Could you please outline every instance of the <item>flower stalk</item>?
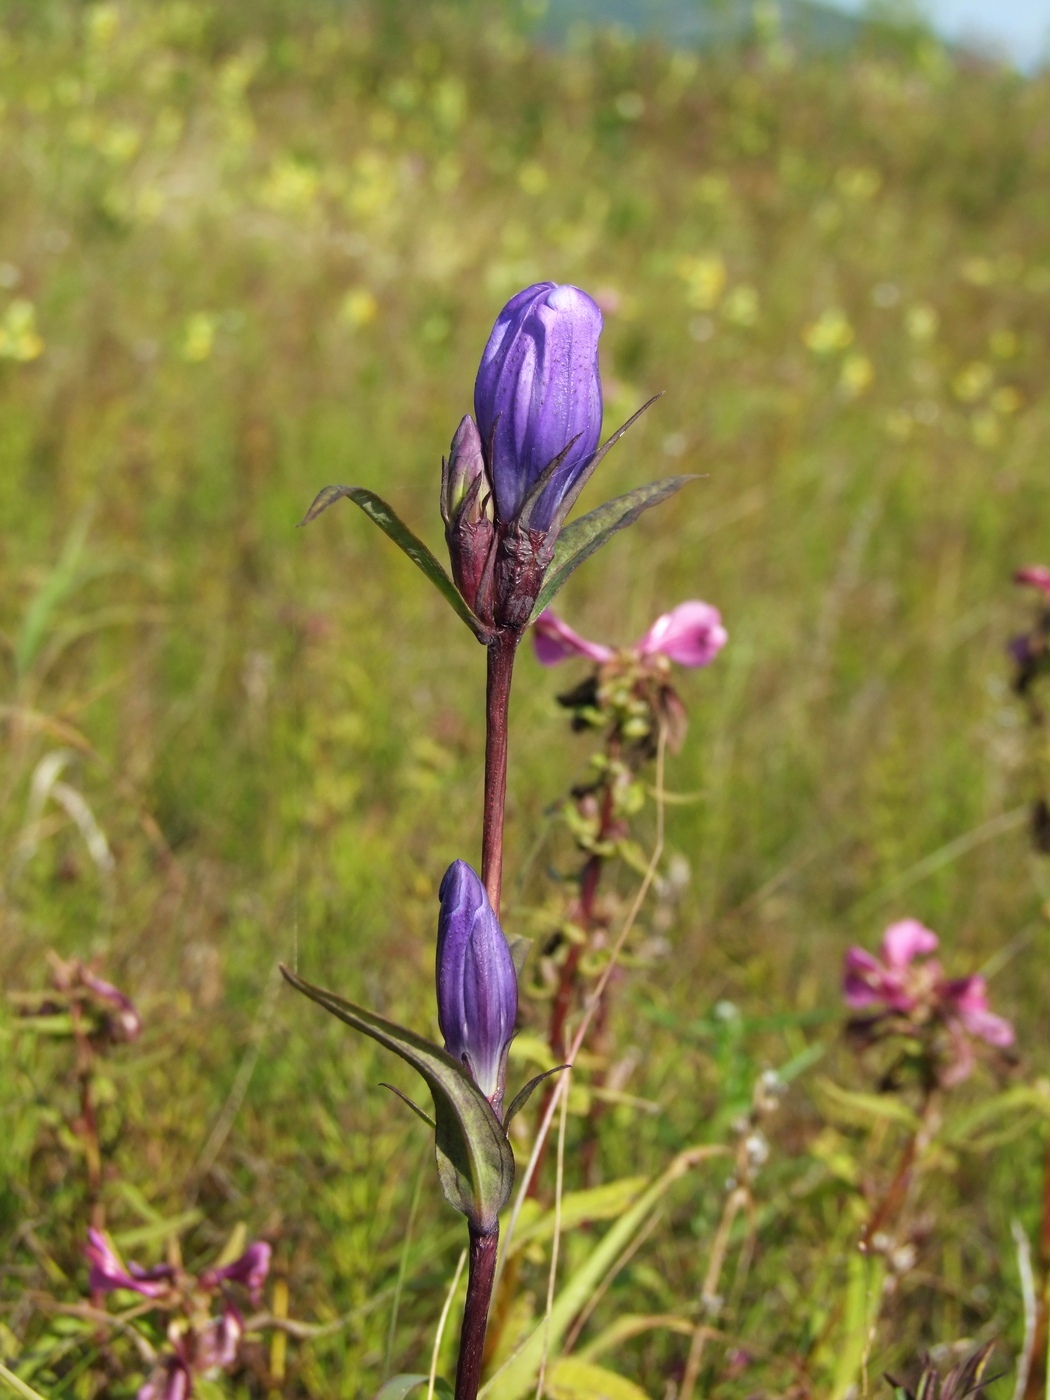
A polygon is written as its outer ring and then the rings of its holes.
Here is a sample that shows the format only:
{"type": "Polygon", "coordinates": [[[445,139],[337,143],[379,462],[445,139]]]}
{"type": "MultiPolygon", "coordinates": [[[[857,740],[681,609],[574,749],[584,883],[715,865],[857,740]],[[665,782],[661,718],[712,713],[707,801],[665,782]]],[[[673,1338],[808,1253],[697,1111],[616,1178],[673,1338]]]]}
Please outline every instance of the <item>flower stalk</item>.
{"type": "Polygon", "coordinates": [[[485,1340],[496,1265],[499,1233],[497,1224],[491,1233],[483,1234],[470,1227],[468,1282],[460,1338],[460,1349],[456,1377],[455,1400],[476,1400],[482,1373],[485,1340]]]}
{"type": "Polygon", "coordinates": [[[514,663],[520,633],[501,629],[490,643],[487,653],[486,737],[482,845],[482,879],[497,919],[500,913],[503,855],[503,842],[508,756],[509,703],[514,663]]]}

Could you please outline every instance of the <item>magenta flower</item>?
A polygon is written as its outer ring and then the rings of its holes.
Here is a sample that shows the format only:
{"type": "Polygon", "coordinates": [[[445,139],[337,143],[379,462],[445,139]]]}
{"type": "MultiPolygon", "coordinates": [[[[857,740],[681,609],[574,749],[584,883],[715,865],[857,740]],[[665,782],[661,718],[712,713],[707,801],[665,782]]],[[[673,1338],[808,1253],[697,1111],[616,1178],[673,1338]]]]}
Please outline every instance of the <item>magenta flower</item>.
{"type": "Polygon", "coordinates": [[[89,1242],[84,1251],[90,1265],[89,1286],[92,1291],[104,1293],[120,1290],[133,1291],[150,1298],[160,1298],[170,1294],[176,1271],[169,1265],[161,1265],[147,1270],[133,1264],[125,1267],[107,1236],[99,1230],[92,1228],[88,1232],[89,1242]]]}
{"type": "Polygon", "coordinates": [[[211,1290],[223,1282],[234,1282],[242,1284],[248,1291],[253,1303],[258,1304],[260,1293],[269,1271],[272,1251],[268,1242],[256,1241],[247,1248],[244,1253],[231,1263],[221,1268],[210,1269],[200,1275],[200,1285],[211,1290]]]}
{"type": "MultiPolygon", "coordinates": [[[[690,600],[661,615],[635,644],[624,650],[640,659],[661,655],[683,666],[696,668],[709,665],[729,639],[717,608],[699,600],[690,600]]],[[[601,664],[612,660],[616,654],[610,647],[583,639],[548,608],[537,620],[534,629],[534,651],[541,664],[551,666],[574,656],[579,656],[601,664]]]]}
{"type": "Polygon", "coordinates": [[[137,1392],[137,1400],[188,1400],[192,1395],[192,1375],[185,1363],[178,1356],[170,1356],[163,1363],[137,1392]]]}
{"type": "Polygon", "coordinates": [[[940,962],[931,956],[939,946],[938,936],[916,920],[910,919],[891,924],[884,933],[880,957],[853,946],[845,954],[843,988],[846,1005],[857,1012],[880,1007],[873,1016],[852,1024],[872,1040],[898,1032],[921,1036],[927,1029],[947,1031],[949,1054],[938,1070],[939,1081],[946,1086],[962,1081],[973,1069],[972,1037],[998,1048],[1008,1048],[1016,1039],[1011,1023],[989,1010],[985,978],[975,975],[957,979],[945,979],[940,962]]]}
{"type": "Polygon", "coordinates": [[[1031,586],[1039,590],[1046,597],[1050,600],[1050,567],[1039,565],[1023,567],[1016,571],[1012,579],[1016,584],[1031,586]]]}
{"type": "Polygon", "coordinates": [[[141,1017],[129,997],[111,984],[92,973],[86,968],[80,970],[80,980],[96,1001],[109,1009],[108,1022],[110,1033],[114,1040],[132,1041],[138,1037],[142,1028],[141,1017]]]}
{"type": "Polygon", "coordinates": [[[914,919],[891,924],[884,933],[881,960],[860,947],[850,947],[845,956],[844,996],[847,1006],[856,1010],[879,1004],[906,1015],[912,1014],[928,996],[940,975],[939,963],[934,962],[912,966],[915,959],[932,953],[939,945],[938,936],[914,919]]]}

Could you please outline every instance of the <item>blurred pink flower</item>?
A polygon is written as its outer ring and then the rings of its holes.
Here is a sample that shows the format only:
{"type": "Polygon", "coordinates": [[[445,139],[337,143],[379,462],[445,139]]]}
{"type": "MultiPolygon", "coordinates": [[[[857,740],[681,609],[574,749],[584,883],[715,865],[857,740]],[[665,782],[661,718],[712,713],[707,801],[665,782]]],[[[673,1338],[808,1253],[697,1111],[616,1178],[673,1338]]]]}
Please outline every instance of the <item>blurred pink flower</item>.
{"type": "Polygon", "coordinates": [[[580,636],[557,616],[552,610],[546,609],[535,622],[533,634],[535,654],[540,663],[547,666],[555,665],[574,656],[579,656],[601,663],[611,660],[614,654],[612,649],[597,643],[590,642],[580,636]]]}
{"type": "Polygon", "coordinates": [[[967,1037],[974,1037],[1000,1049],[1011,1046],[1016,1038],[1011,1023],[989,1011],[985,978],[975,975],[957,979],[945,979],[940,962],[931,956],[940,944],[937,935],[914,919],[895,922],[884,931],[880,957],[853,946],[845,954],[843,990],[847,1007],[859,1011],[874,1007],[885,1008],[868,1021],[857,1023],[870,1034],[881,1029],[884,1034],[938,1024],[948,1031],[952,1050],[950,1061],[942,1067],[939,1077],[946,1086],[961,1081],[973,1070],[973,1053],[967,1037]]]}
{"type": "Polygon", "coordinates": [[[145,1270],[134,1264],[125,1267],[107,1236],[97,1229],[92,1228],[88,1230],[89,1242],[84,1251],[90,1265],[89,1286],[93,1292],[110,1292],[120,1290],[134,1291],[145,1297],[160,1298],[170,1293],[176,1271],[168,1264],[145,1270]]]}
{"type": "Polygon", "coordinates": [[[114,1039],[129,1041],[138,1038],[142,1028],[141,1018],[131,999],[110,983],[98,977],[86,968],[80,968],[80,978],[83,985],[93,996],[96,1001],[111,1009],[111,1013],[108,1017],[110,1032],[114,1039]]]}
{"type": "MultiPolygon", "coordinates": [[[[656,620],[643,637],[627,650],[639,658],[661,655],[678,664],[694,668],[708,665],[725,645],[728,635],[722,624],[719,610],[701,600],[690,600],[679,605],[656,620]]],[[[534,645],[537,658],[541,664],[550,666],[574,656],[580,656],[600,664],[612,660],[617,653],[607,646],[583,639],[548,608],[541,615],[534,626],[534,645]]]]}
{"type": "Polygon", "coordinates": [[[257,1304],[261,1290],[269,1271],[272,1250],[268,1242],[256,1241],[247,1248],[244,1253],[231,1263],[221,1268],[210,1269],[201,1274],[199,1281],[202,1287],[212,1289],[224,1281],[241,1283],[248,1291],[253,1303],[257,1304]]]}
{"type": "Polygon", "coordinates": [[[180,1357],[168,1357],[163,1364],[137,1392],[137,1400],[188,1400],[192,1393],[192,1374],[180,1357]]]}
{"type": "Polygon", "coordinates": [[[1022,568],[1016,571],[1013,577],[1015,584],[1033,586],[1050,599],[1050,567],[1039,565],[1035,565],[1022,568]]]}

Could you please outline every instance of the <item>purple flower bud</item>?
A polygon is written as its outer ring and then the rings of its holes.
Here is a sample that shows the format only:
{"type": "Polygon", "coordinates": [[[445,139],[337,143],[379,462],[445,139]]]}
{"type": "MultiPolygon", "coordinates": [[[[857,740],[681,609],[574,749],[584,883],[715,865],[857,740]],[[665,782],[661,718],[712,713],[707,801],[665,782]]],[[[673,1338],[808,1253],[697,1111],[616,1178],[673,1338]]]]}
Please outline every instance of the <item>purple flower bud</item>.
{"type": "Polygon", "coordinates": [[[454,580],[466,603],[484,623],[492,622],[492,573],[494,536],[492,490],[485,466],[481,440],[473,420],[467,415],[462,420],[453,438],[448,461],[443,463],[441,510],[454,580]]]}
{"type": "Polygon", "coordinates": [[[478,486],[469,509],[474,521],[486,515],[491,518],[490,498],[491,492],[486,474],[481,437],[473,420],[469,415],[464,415],[453,437],[442,483],[442,516],[446,525],[455,520],[476,482],[478,486]]]}
{"type": "Polygon", "coordinates": [[[513,1036],[517,1007],[517,979],[510,951],[480,878],[467,863],[457,860],[448,868],[440,887],[440,907],[436,967],[438,1017],[447,1052],[463,1063],[499,1115],[503,1099],[507,1053],[513,1036]]]}
{"type": "Polygon", "coordinates": [[[600,308],[587,294],[575,287],[547,282],[533,285],[516,294],[500,312],[483,354],[475,385],[475,413],[500,521],[508,524],[516,518],[529,491],[549,464],[569,449],[544,490],[530,521],[531,530],[549,530],[557,509],[598,447],[602,418],[602,396],[598,365],[598,341],[603,323],[600,308]]]}

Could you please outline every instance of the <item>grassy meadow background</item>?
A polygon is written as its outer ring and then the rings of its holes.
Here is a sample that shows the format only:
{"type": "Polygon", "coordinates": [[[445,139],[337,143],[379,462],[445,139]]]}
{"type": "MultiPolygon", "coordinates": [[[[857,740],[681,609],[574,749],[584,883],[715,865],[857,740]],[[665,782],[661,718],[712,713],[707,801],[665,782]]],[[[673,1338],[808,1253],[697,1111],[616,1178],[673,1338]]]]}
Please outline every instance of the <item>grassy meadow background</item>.
{"type": "MultiPolygon", "coordinates": [[[[1038,1230],[1044,1137],[1038,1116],[1018,1110],[979,1141],[945,1148],[924,1189],[916,1258],[885,1305],[866,1373],[842,1374],[849,1273],[869,1187],[891,1173],[895,1125],[842,1108],[826,1085],[872,1089],[841,1040],[840,958],[852,941],[874,947],[889,919],[913,914],[939,932],[950,972],[989,971],[993,1007],[1015,1020],[1025,1082],[1048,1075],[1047,873],[1030,853],[1023,810],[1032,793],[1023,716],[1009,689],[1004,643],[1030,616],[1011,570],[1050,558],[1050,82],[952,56],[923,34],[873,31],[848,57],[794,55],[769,28],[747,51],[696,56],[613,35],[542,50],[501,6],[194,0],[0,3],[0,713],[0,975],[8,992],[46,985],[46,952],[90,958],[137,1001],[146,1030],[106,1063],[107,1222],[132,1258],[158,1259],[174,1229],[187,1261],[211,1259],[237,1223],[272,1241],[291,1317],[327,1328],[282,1350],[259,1340],[239,1377],[215,1385],[226,1396],[369,1397],[390,1369],[424,1370],[462,1232],[431,1181],[424,1130],[377,1082],[410,1083],[381,1052],[278,985],[275,962],[432,1034],[437,882],[452,858],[479,859],[484,653],[399,553],[350,506],[294,530],[319,487],[341,481],[377,489],[440,554],[439,469],[494,317],[509,294],[538,278],[580,284],[607,308],[601,356],[609,430],[657,390],[665,395],[603,464],[584,505],[676,471],[703,475],[576,574],[559,609],[585,636],[627,644],[676,601],[700,596],[721,608],[731,642],[710,670],[682,675],[691,734],[668,770],[666,885],[643,911],[639,958],[615,1004],[616,1055],[637,1054],[628,1103],[602,1119],[602,1178],[657,1172],[683,1147],[727,1141],[762,1069],[798,1065],[757,1182],[754,1257],[727,1282],[726,1345],[708,1351],[702,1394],[847,1396],[936,1346],[999,1335],[1005,1397],[1024,1324],[1012,1222],[1038,1230]],[[53,799],[34,809],[43,764],[58,750],[112,855],[108,863],[53,799]],[[411,1245],[401,1245],[421,1171],[411,1245]]],[[[0,1358],[48,1397],[132,1396],[143,1375],[131,1351],[115,1366],[96,1330],[43,1304],[85,1296],[84,1198],[69,1047],[23,1033],[10,1006],[0,1018],[0,1358]]],[[[513,704],[505,926],[543,941],[558,921],[550,872],[571,873],[578,857],[549,810],[589,752],[552,698],[576,674],[543,672],[523,648],[513,704]]],[[[726,1188],[717,1161],[677,1185],[656,1228],[600,1300],[583,1342],[624,1313],[700,1318],[700,1287],[726,1188]]],[[[654,1326],[602,1357],[650,1396],[673,1397],[689,1338],[654,1326]]],[[[523,1259],[516,1319],[543,1312],[547,1264],[523,1259]]],[[[565,1270],[592,1246],[600,1225],[564,1241],[565,1270]]],[[[964,1106],[997,1089],[984,1070],[956,1094],[964,1106]]],[[[543,1007],[523,999],[525,1025],[542,1033],[543,1007]]]]}

